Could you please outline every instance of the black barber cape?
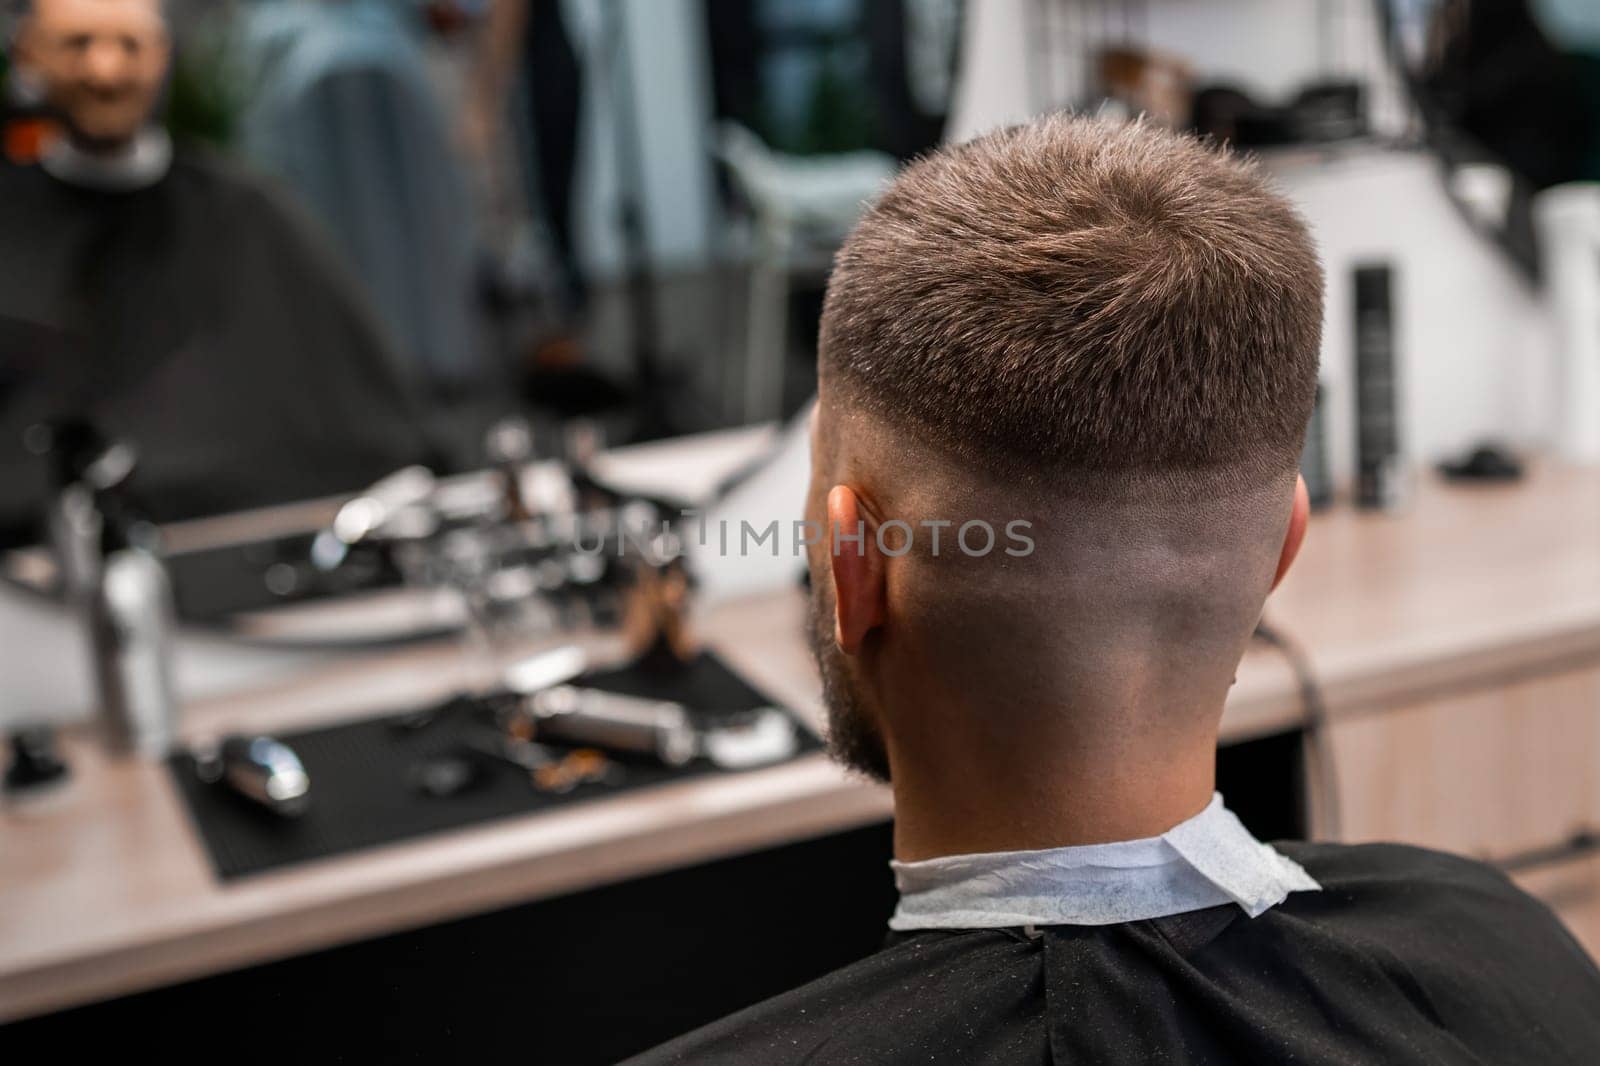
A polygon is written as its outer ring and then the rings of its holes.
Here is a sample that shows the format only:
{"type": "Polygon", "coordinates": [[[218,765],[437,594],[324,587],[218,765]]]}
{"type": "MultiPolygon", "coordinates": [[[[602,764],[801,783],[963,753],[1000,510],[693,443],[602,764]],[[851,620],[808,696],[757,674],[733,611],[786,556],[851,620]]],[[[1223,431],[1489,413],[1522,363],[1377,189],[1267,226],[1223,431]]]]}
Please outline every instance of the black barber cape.
{"type": "Polygon", "coordinates": [[[899,934],[879,953],[801,988],[767,1001],[631,1060],[637,1066],[664,1064],[1043,1064],[1311,1064],[1315,1066],[1458,1064],[1556,1066],[1600,1063],[1600,971],[1549,911],[1487,866],[1406,846],[1273,845],[1319,880],[1323,892],[1298,892],[1254,920],[1231,904],[1167,918],[1112,925],[899,934]]]}
{"type": "Polygon", "coordinates": [[[159,519],[227,510],[354,489],[425,455],[414,406],[380,330],[347,276],[302,218],[261,185],[221,163],[178,153],[168,173],[153,185],[132,191],[100,191],[67,184],[34,167],[0,161],[0,507],[0,527],[36,524],[47,490],[44,465],[21,445],[26,426],[50,417],[86,416],[109,435],[129,438],[140,450],[140,468],[130,488],[146,513],[159,519]]]}

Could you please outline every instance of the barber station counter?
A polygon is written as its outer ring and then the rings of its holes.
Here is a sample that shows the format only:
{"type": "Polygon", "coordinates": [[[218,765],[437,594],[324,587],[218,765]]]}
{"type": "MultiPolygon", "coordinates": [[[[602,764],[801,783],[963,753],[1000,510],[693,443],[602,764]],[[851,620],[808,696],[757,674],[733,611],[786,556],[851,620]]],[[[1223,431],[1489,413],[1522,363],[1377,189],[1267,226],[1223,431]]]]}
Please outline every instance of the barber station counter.
{"type": "MultiPolygon", "coordinates": [[[[1307,761],[1314,772],[1332,765],[1333,786],[1313,788],[1313,831],[1350,840],[1397,839],[1522,864],[1524,883],[1550,900],[1594,951],[1600,944],[1600,857],[1584,843],[1600,819],[1600,474],[1538,465],[1520,485],[1461,487],[1426,479],[1411,511],[1399,516],[1364,514],[1341,507],[1314,519],[1302,560],[1267,608],[1267,621],[1305,651],[1327,717],[1322,758],[1307,761]]],[[[221,883],[217,880],[165,768],[154,763],[107,760],[87,736],[70,731],[63,744],[74,778],[60,793],[0,809],[0,1022],[19,1019],[306,953],[882,824],[892,813],[887,791],[848,776],[817,753],[771,768],[679,782],[221,883]]],[[[449,643],[320,658],[252,689],[194,700],[184,711],[187,737],[244,729],[280,733],[449,694],[459,647],[449,643]]],[[[731,666],[815,727],[822,719],[820,694],[803,637],[804,601],[798,589],[745,596],[707,609],[699,630],[731,666]]],[[[1305,723],[1304,681],[1279,649],[1257,645],[1242,663],[1223,723],[1225,744],[1300,729],[1305,723]]],[[[767,438],[738,433],[654,446],[641,462],[704,472],[738,465],[767,438]]],[[[292,517],[282,513],[213,524],[208,535],[257,531],[292,517]]]]}

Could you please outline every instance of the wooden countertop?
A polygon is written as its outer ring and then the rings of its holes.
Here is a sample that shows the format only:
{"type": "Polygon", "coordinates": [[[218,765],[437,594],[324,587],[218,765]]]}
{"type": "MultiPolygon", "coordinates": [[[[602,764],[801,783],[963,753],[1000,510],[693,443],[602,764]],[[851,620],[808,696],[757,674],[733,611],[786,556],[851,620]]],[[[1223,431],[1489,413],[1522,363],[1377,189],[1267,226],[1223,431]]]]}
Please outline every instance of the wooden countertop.
{"type": "MultiPolygon", "coordinates": [[[[224,885],[216,881],[164,769],[137,761],[108,762],[94,745],[74,735],[66,743],[75,778],[62,792],[0,809],[0,1021],[16,1018],[510,904],[860,825],[889,816],[887,791],[852,779],[817,755],[772,769],[692,781],[282,870],[224,885]]],[[[1367,713],[1379,703],[1575,661],[1600,660],[1600,472],[1540,467],[1521,485],[1465,488],[1426,481],[1411,512],[1393,517],[1339,509],[1315,518],[1301,562],[1268,607],[1267,617],[1308,650],[1333,715],[1367,713]]],[[[188,708],[186,732],[271,728],[373,712],[449,690],[454,649],[438,648],[372,655],[254,693],[188,708]]],[[[706,640],[755,682],[815,722],[820,720],[819,691],[801,634],[803,604],[797,592],[723,604],[703,620],[706,640]]],[[[1301,716],[1295,678],[1277,653],[1256,650],[1244,661],[1224,719],[1225,738],[1242,738],[1294,725],[1301,716]]]]}
{"type": "MultiPolygon", "coordinates": [[[[848,778],[819,755],[767,770],[695,780],[299,866],[226,884],[216,881],[168,774],[159,764],[133,759],[109,761],[85,735],[65,741],[75,778],[63,792],[0,809],[0,1021],[377,934],[880,820],[891,812],[887,792],[848,778]]],[[[239,729],[286,729],[427,700],[454,688],[456,650],[443,648],[348,665],[268,691],[187,707],[184,730],[189,736],[239,729]]],[[[707,636],[741,671],[816,721],[817,692],[797,629],[802,607],[796,595],[785,605],[740,604],[708,620],[707,636]]]]}

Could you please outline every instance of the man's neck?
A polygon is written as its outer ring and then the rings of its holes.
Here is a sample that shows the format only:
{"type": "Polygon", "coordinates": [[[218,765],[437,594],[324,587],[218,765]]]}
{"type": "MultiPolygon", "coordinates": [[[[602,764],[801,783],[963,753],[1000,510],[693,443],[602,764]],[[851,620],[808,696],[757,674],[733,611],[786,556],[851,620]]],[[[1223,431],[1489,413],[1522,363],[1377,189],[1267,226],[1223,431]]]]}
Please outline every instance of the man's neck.
{"type": "Polygon", "coordinates": [[[905,862],[952,855],[1034,850],[1141,839],[1160,835],[1205,809],[1215,790],[1215,728],[1181,739],[1167,735],[1150,744],[1130,736],[1090,745],[1040,735],[1028,751],[983,753],[981,742],[890,746],[896,813],[895,856],[905,862]]]}
{"type": "MultiPolygon", "coordinates": [[[[1233,675],[1248,636],[1216,628],[1179,640],[1161,624],[1089,625],[1013,618],[991,605],[988,619],[952,618],[946,613],[919,628],[902,624],[899,642],[861,660],[860,688],[882,734],[896,797],[896,856],[905,862],[948,855],[1045,849],[1157,837],[1201,811],[1214,795],[1217,735],[1233,675]]],[[[1070,621],[1079,606],[1067,600],[1058,609],[1070,621]]]]}

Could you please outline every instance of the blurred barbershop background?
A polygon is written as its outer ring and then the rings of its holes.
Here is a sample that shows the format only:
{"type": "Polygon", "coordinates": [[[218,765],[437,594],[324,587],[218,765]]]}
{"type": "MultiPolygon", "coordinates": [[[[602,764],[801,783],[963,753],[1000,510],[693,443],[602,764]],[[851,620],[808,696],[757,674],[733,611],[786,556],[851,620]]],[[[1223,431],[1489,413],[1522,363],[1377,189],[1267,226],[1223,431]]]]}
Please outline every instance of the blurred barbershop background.
{"type": "Polygon", "coordinates": [[[535,1063],[608,1063],[870,953],[891,908],[888,793],[836,770],[821,753],[819,688],[805,647],[798,531],[819,309],[833,251],[898,165],[928,149],[1051,110],[1105,111],[1194,131],[1260,158],[1313,225],[1328,273],[1322,387],[1303,462],[1316,510],[1303,560],[1269,606],[1224,718],[1219,785],[1257,836],[1407,841],[1498,863],[1600,953],[1600,8],[1586,0],[116,0],[32,0],[7,6],[0,157],[0,1048],[68,1052],[117,1033],[128,1048],[283,1061],[286,1041],[361,1061],[456,1061],[522,1047],[535,1063]]]}

